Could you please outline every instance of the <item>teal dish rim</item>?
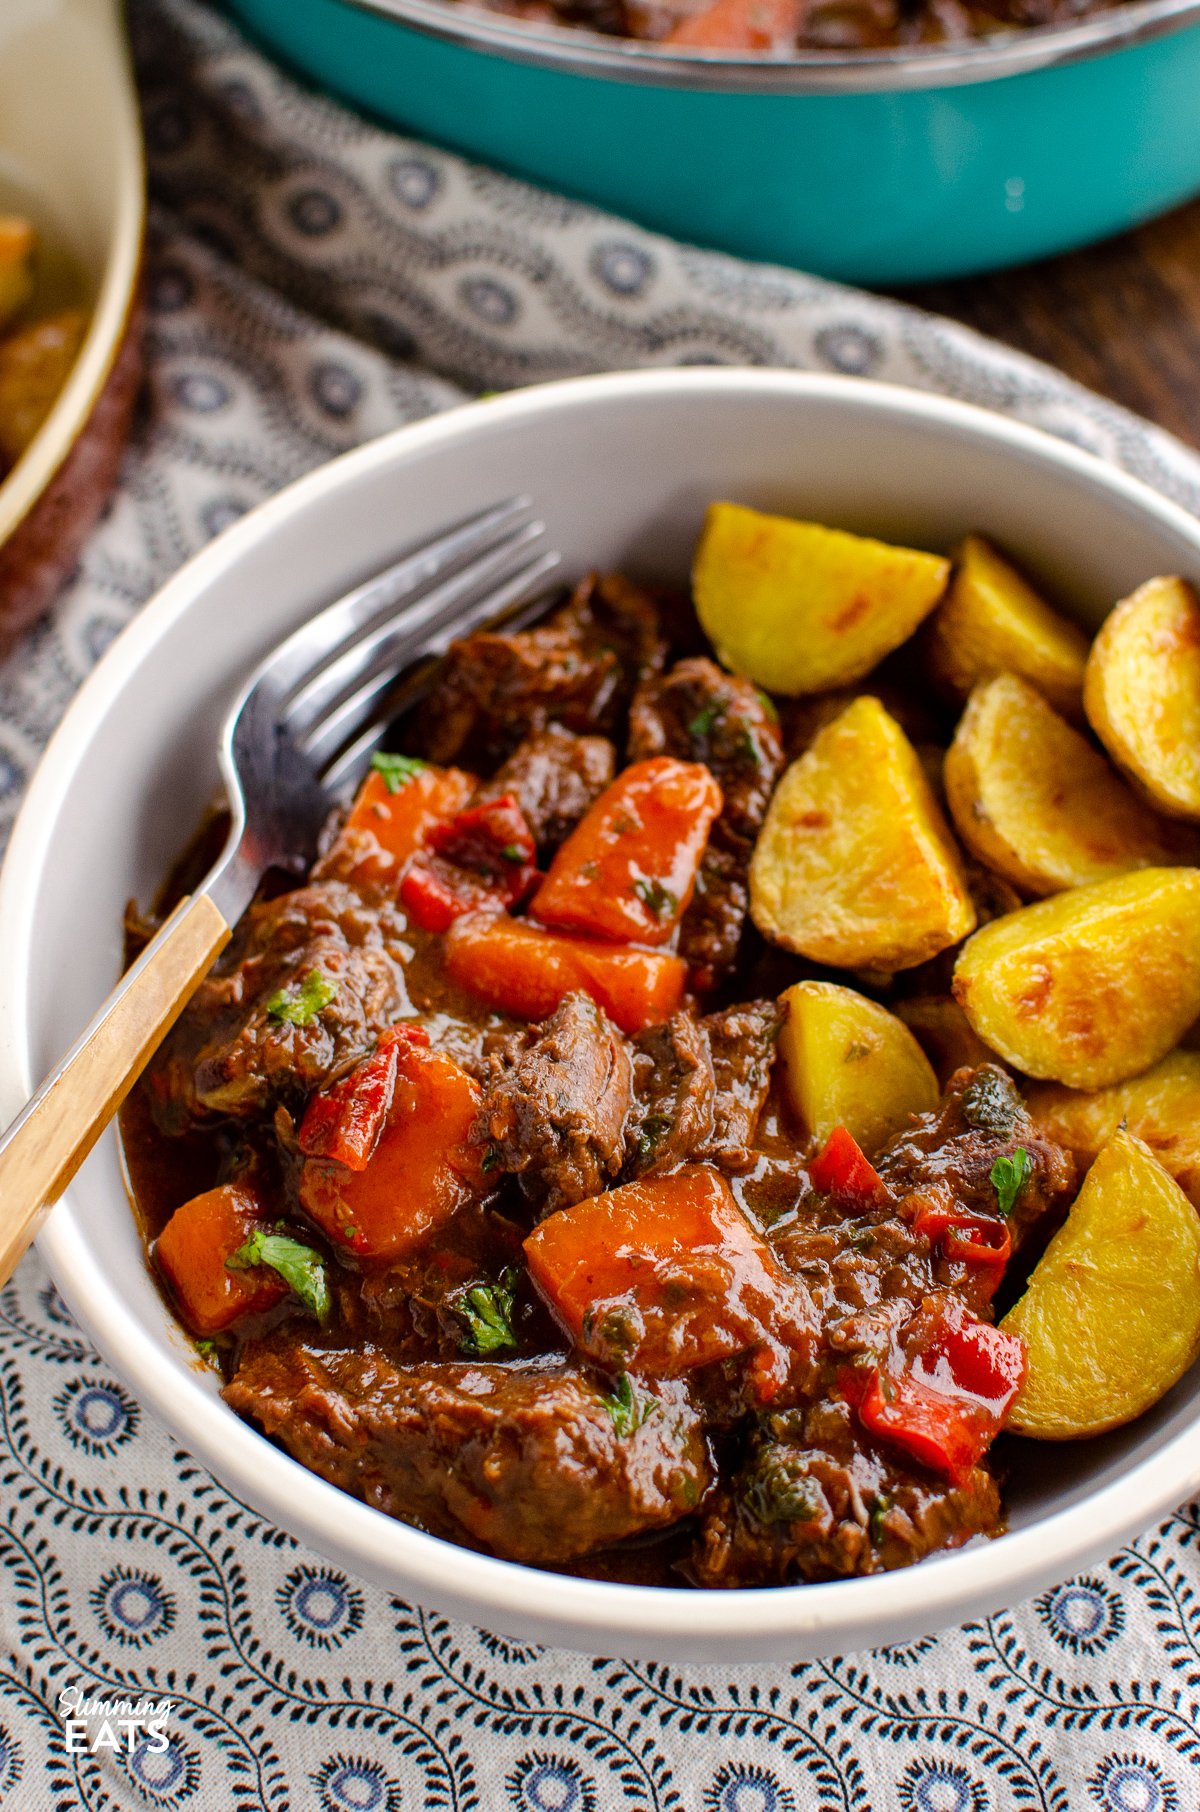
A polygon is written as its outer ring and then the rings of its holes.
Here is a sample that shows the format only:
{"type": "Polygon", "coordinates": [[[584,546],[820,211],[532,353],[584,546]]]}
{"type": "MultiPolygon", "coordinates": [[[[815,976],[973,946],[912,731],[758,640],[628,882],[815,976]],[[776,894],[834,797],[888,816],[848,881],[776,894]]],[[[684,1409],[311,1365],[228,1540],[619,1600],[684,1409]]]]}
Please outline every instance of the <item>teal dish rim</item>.
{"type": "Polygon", "coordinates": [[[872,51],[813,51],[795,54],[682,52],[642,41],[611,38],[581,28],[549,25],[515,19],[460,0],[341,0],[346,4],[465,48],[568,73],[660,87],[772,94],[837,94],[894,92],[979,84],[1119,51],[1200,24],[1200,0],[1129,0],[1072,24],[1024,28],[969,42],[872,51]]]}

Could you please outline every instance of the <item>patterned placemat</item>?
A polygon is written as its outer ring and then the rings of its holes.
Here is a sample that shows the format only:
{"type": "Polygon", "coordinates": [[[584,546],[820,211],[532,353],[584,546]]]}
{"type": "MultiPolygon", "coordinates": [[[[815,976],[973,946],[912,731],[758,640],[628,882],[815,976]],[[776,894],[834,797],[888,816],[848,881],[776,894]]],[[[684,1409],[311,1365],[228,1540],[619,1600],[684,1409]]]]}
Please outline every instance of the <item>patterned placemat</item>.
{"type": "MultiPolygon", "coordinates": [[[[669,1669],[522,1647],[430,1614],[345,1575],[245,1510],[155,1425],[73,1325],[34,1255],[0,1299],[0,1547],[0,1806],[25,1810],[182,1808],[195,1812],[610,1812],[1018,1812],[1186,1812],[1200,1803],[1200,1516],[1188,1508],[1096,1570],[988,1621],[908,1646],[832,1662],[733,1670],[669,1669]]],[[[112,507],[55,610],[0,675],[0,834],[6,834],[29,772],[68,699],[123,624],[180,563],[245,510],[329,455],[479,391],[605,368],[707,362],[770,364],[884,377],[989,405],[1088,446],[1200,511],[1200,462],[1172,440],[1048,370],[944,321],[804,276],[698,252],[374,127],[297,87],[196,0],[135,0],[132,13],[152,170],[148,396],[112,507]]]]}

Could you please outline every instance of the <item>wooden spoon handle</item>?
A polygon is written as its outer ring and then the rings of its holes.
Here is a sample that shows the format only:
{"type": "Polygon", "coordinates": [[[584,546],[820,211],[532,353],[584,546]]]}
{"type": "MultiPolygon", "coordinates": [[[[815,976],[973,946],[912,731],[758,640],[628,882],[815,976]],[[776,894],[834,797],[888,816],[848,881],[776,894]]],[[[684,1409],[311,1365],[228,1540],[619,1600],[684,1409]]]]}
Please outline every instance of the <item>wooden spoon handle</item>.
{"type": "Polygon", "coordinates": [[[68,1184],[231,935],[224,918],[207,894],[183,900],[96,1014],[80,1038],[0,1138],[0,1285],[6,1282],[52,1206],[68,1184]]]}

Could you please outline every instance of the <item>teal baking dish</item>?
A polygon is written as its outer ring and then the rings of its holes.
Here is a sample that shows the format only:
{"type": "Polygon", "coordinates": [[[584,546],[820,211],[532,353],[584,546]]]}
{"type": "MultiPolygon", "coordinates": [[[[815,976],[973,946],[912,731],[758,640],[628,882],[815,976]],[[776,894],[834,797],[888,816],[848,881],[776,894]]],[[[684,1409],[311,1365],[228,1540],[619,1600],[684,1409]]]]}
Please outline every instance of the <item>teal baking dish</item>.
{"type": "Polygon", "coordinates": [[[902,284],[1020,263],[1105,236],[1200,192],[1200,0],[1137,0],[1064,27],[1039,28],[969,44],[882,52],[808,53],[785,59],[674,51],[516,19],[443,0],[225,0],[232,13],[286,60],[325,86],[405,129],[691,242],[859,283],[902,284]]]}

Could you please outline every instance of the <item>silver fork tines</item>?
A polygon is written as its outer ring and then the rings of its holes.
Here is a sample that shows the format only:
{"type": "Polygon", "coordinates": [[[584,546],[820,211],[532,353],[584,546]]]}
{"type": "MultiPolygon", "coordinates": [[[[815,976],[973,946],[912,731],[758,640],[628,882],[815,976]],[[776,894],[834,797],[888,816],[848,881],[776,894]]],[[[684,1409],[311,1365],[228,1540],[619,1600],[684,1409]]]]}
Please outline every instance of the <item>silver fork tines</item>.
{"type": "Polygon", "coordinates": [[[458,524],[319,612],[281,645],[251,676],[226,719],[219,752],[233,819],[227,846],[203,885],[231,924],[246,908],[266,867],[311,857],[320,825],[341,792],[360,777],[398,711],[421,695],[435,658],[458,636],[492,623],[515,629],[538,613],[545,581],[560,563],[560,555],[544,547],[545,525],[532,518],[530,500],[517,496],[458,524]]]}

